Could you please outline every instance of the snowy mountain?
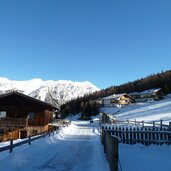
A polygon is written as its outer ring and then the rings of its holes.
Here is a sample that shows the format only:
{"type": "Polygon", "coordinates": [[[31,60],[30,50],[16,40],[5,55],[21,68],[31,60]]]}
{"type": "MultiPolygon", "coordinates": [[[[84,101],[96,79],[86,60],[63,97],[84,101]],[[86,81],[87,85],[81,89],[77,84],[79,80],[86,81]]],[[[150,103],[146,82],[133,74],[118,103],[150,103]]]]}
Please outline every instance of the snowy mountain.
{"type": "Polygon", "coordinates": [[[76,82],[64,80],[54,81],[52,80],[44,81],[41,79],[35,79],[24,81],[13,81],[3,77],[4,78],[0,77],[0,93],[2,94],[10,90],[16,90],[30,96],[41,100],[44,101],[55,104],[57,106],[58,106],[70,100],[75,98],[85,96],[83,95],[88,94],[101,90],[91,83],[87,81],[83,82],[76,82]]]}

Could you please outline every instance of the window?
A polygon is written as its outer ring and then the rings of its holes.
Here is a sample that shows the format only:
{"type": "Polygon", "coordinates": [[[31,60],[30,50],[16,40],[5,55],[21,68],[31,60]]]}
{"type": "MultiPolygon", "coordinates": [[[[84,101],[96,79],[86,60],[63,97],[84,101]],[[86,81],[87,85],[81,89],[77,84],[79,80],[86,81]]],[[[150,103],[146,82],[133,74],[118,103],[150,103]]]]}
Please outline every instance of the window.
{"type": "Polygon", "coordinates": [[[6,116],[6,111],[0,111],[0,118],[5,118],[6,116]]]}
{"type": "Polygon", "coordinates": [[[35,115],[35,112],[29,112],[28,115],[28,119],[34,119],[35,115]]]}

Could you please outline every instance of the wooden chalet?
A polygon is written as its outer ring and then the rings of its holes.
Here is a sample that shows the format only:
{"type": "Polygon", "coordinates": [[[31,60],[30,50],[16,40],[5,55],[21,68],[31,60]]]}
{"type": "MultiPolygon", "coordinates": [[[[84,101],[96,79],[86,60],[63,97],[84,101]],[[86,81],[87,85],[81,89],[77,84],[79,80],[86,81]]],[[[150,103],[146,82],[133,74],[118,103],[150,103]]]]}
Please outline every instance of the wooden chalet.
{"type": "Polygon", "coordinates": [[[53,117],[53,111],[55,108],[54,106],[45,102],[36,99],[18,92],[14,91],[15,92],[8,92],[10,93],[0,95],[0,130],[1,142],[2,140],[15,139],[22,138],[38,134],[39,133],[46,131],[48,131],[49,127],[48,125],[50,121],[53,117]]]}
{"type": "Polygon", "coordinates": [[[139,92],[134,92],[130,93],[127,95],[131,96],[134,100],[140,98],[140,96],[139,92]]]}
{"type": "Polygon", "coordinates": [[[134,92],[129,94],[135,101],[136,102],[141,102],[152,101],[161,99],[163,95],[163,92],[161,88],[156,88],[154,89],[150,89],[143,91],[139,93],[140,92],[134,92]]]}
{"type": "Polygon", "coordinates": [[[156,100],[160,99],[163,94],[163,92],[161,88],[155,88],[157,89],[152,89],[146,90],[140,93],[140,97],[143,98],[154,98],[152,99],[156,100]]]}
{"type": "Polygon", "coordinates": [[[121,107],[129,104],[132,103],[132,98],[126,93],[122,93],[124,94],[114,94],[110,96],[102,98],[102,106],[107,107],[121,107]]]}

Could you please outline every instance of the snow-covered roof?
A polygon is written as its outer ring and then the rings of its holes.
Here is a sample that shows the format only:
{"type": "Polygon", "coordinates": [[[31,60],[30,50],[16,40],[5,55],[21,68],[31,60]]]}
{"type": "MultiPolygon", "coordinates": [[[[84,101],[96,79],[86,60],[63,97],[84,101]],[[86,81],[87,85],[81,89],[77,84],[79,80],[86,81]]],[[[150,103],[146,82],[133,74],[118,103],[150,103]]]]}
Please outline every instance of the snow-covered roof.
{"type": "Polygon", "coordinates": [[[152,94],[157,92],[161,90],[161,88],[155,88],[157,89],[152,89],[146,90],[138,94],[142,95],[151,94],[152,94]]]}
{"type": "Polygon", "coordinates": [[[131,93],[127,94],[131,96],[138,95],[139,95],[139,92],[133,92],[131,93]]]}
{"type": "Polygon", "coordinates": [[[102,98],[102,100],[108,100],[113,99],[117,99],[122,96],[125,95],[127,95],[127,93],[124,93],[120,94],[113,94],[113,95],[102,98]]]}
{"type": "Polygon", "coordinates": [[[15,99],[17,96],[18,100],[19,98],[20,100],[12,102],[13,105],[19,103],[18,101],[23,101],[22,104],[27,104],[25,105],[31,104],[32,106],[33,102],[35,104],[41,105],[39,106],[47,107],[51,109],[56,109],[56,107],[55,106],[51,104],[40,100],[29,96],[24,94],[17,91],[11,91],[5,94],[1,94],[0,96],[0,100],[1,104],[9,104],[7,103],[11,104],[9,99],[11,98],[15,99]],[[23,102],[26,101],[25,103],[23,102]]]}

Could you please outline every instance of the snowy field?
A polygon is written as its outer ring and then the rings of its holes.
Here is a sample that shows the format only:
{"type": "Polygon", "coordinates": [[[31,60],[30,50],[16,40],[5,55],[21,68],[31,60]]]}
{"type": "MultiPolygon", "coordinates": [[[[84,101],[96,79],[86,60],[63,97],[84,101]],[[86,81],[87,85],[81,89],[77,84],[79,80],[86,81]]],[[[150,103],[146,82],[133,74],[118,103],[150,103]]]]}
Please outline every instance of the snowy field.
{"type": "MultiPolygon", "coordinates": [[[[171,145],[151,145],[147,147],[141,144],[131,145],[123,144],[119,144],[119,157],[121,165],[123,171],[145,171],[143,170],[150,171],[171,171],[171,164],[170,159],[171,149],[171,145]]],[[[171,120],[171,99],[164,99],[166,100],[162,100],[150,103],[142,103],[132,104],[128,106],[121,108],[101,108],[101,112],[105,112],[105,113],[114,115],[118,120],[128,120],[126,119],[133,120],[142,121],[142,120],[147,122],[154,121],[158,122],[162,119],[167,125],[171,120]]]]}
{"type": "Polygon", "coordinates": [[[128,106],[121,108],[101,108],[101,112],[103,112],[114,115],[119,119],[122,120],[128,120],[126,119],[132,120],[136,119],[138,121],[143,121],[141,120],[148,121],[159,121],[162,119],[165,123],[169,123],[167,122],[171,121],[171,99],[167,99],[163,100],[157,101],[150,103],[140,103],[132,104],[128,106]]]}
{"type": "Polygon", "coordinates": [[[119,156],[122,168],[122,171],[171,171],[171,158],[170,160],[171,152],[171,146],[165,145],[159,146],[161,145],[152,145],[148,146],[148,147],[141,144],[131,145],[123,144],[119,144],[119,156]]]}

